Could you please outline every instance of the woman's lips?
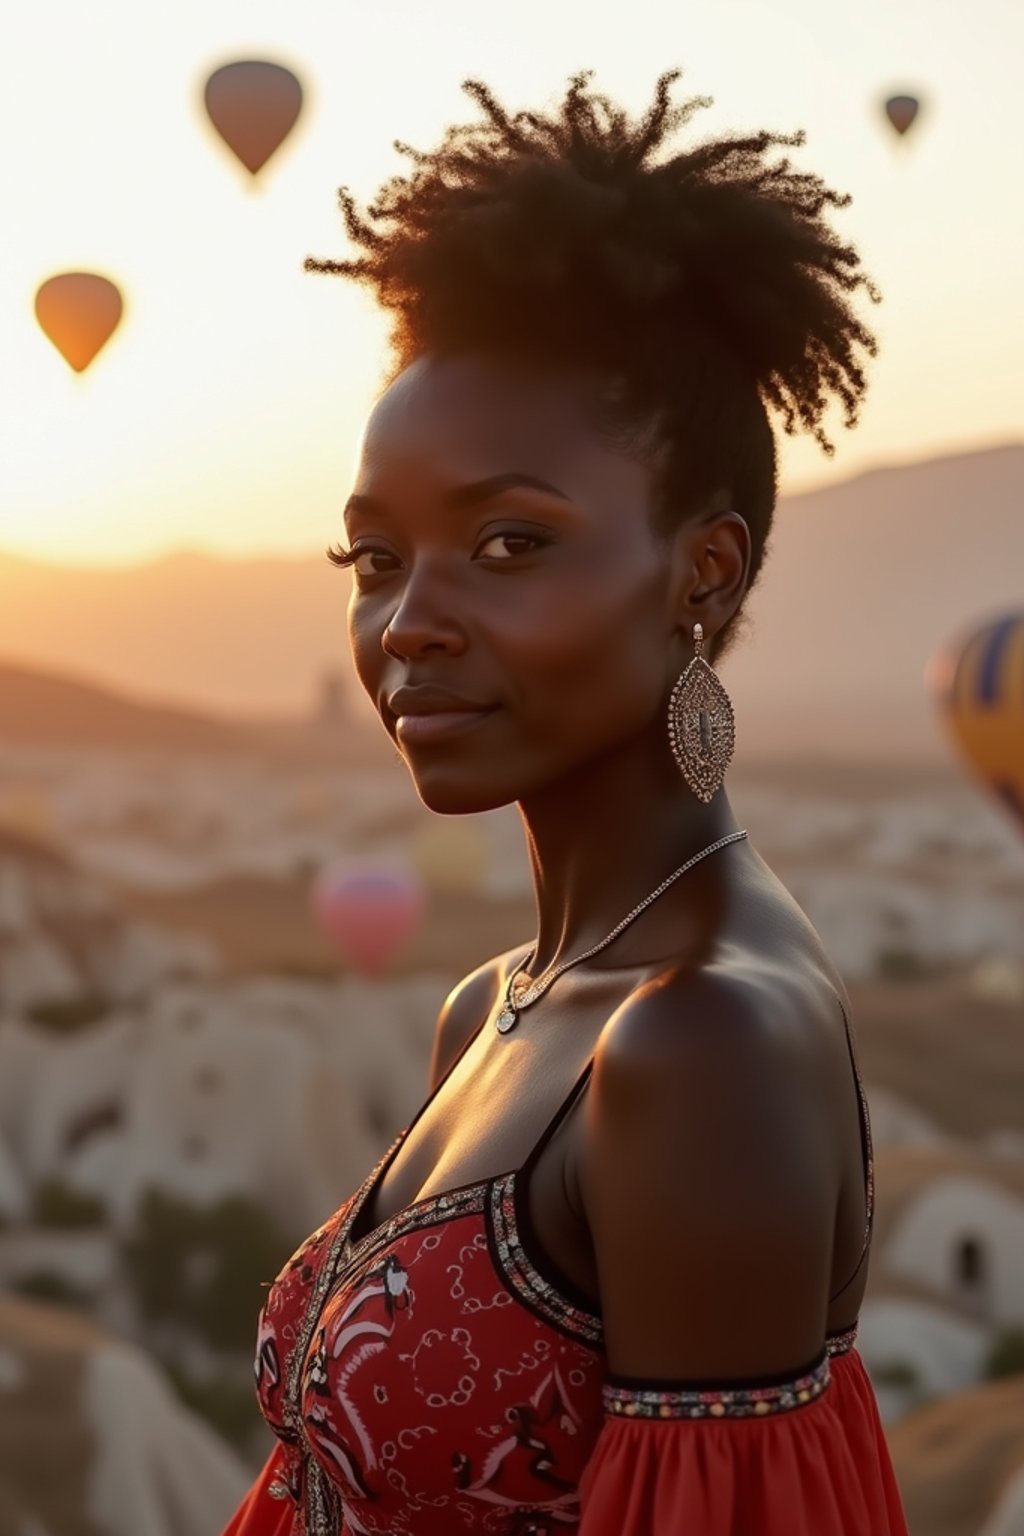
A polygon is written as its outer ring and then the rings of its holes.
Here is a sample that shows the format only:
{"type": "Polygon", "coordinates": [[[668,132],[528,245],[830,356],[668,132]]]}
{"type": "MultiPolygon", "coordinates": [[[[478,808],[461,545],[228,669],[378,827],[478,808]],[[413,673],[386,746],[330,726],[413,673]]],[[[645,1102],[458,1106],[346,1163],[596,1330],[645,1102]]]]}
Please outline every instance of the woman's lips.
{"type": "Polygon", "coordinates": [[[495,711],[491,708],[486,709],[448,710],[417,714],[403,714],[396,716],[395,735],[402,744],[432,743],[460,735],[478,725],[495,711]]]}

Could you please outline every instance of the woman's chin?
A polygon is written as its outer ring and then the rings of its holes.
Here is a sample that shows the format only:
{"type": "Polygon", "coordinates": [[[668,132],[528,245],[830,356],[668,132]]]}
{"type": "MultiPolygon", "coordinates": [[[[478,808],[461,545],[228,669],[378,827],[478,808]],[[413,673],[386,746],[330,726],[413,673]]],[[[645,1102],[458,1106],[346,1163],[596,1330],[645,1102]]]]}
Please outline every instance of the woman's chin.
{"type": "Polygon", "coordinates": [[[517,796],[508,790],[453,775],[447,776],[440,773],[412,773],[413,784],[420,799],[426,808],[438,814],[449,815],[468,815],[496,809],[514,802],[517,796]]]}

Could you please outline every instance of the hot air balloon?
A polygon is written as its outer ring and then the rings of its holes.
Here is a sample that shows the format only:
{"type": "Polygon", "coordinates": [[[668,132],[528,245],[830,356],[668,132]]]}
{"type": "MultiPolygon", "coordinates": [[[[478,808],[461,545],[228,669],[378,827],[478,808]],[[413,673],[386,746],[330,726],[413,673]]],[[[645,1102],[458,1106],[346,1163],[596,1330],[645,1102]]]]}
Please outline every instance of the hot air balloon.
{"type": "Polygon", "coordinates": [[[365,975],[380,975],[421,923],[425,905],[422,886],[410,872],[393,867],[341,864],[327,866],[315,879],[311,897],[312,911],[320,926],[354,968],[365,975]]]}
{"type": "Polygon", "coordinates": [[[467,818],[433,817],[418,828],[413,841],[413,858],[415,866],[426,887],[432,891],[454,893],[470,893],[480,890],[487,868],[487,848],[480,828],[467,818]]]}
{"type": "Polygon", "coordinates": [[[74,370],[80,372],[86,369],[116,328],[123,312],[123,301],[118,287],[107,278],[94,273],[68,272],[51,277],[42,284],[35,295],[35,313],[40,327],[74,370]]]}
{"type": "Polygon", "coordinates": [[[299,80],[288,68],[268,61],[248,60],[228,63],[215,70],[206,81],[204,92],[205,107],[212,123],[224,141],[250,173],[255,175],[284,141],[298,118],[303,102],[303,91],[299,80]]]}
{"type": "Polygon", "coordinates": [[[939,651],[929,666],[927,681],[953,739],[972,773],[994,794],[1024,832],[1024,610],[1018,610],[980,624],[957,637],[939,651]]]}
{"type": "Polygon", "coordinates": [[[908,131],[918,115],[921,104],[919,98],[908,94],[897,94],[885,100],[884,109],[890,124],[901,137],[908,131]]]}

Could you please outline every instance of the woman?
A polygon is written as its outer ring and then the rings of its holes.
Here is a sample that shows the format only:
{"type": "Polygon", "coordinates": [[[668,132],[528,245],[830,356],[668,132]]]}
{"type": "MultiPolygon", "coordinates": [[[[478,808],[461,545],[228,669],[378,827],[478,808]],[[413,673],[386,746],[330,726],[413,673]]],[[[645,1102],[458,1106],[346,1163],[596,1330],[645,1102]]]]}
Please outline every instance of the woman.
{"type": "Polygon", "coordinates": [[[486,121],[453,129],[363,215],[340,193],[355,260],[306,262],[368,283],[394,319],[395,368],[367,426],[336,563],[355,572],[348,619],[355,666],[427,807],[451,815],[518,802],[536,886],[538,938],[483,965],[452,992],[437,1024],[428,1101],[352,1197],[305,1243],[271,1287],[259,1324],[259,1399],[279,1445],[228,1530],[234,1536],[270,1533],[543,1536],[894,1536],[906,1529],[873,1393],[854,1343],[872,1223],[872,1143],[843,986],[810,923],[738,828],[721,781],[733,743],[732,707],[715,673],[763,560],[777,487],[769,406],[816,432],[833,389],[853,426],[864,381],[853,347],[876,348],[842,296],[866,280],[821,216],[844,202],[812,175],[762,163],[768,146],[803,142],[762,133],[663,154],[670,131],[705,100],[672,107],[667,72],[638,123],[574,79],[555,117],[505,112],[481,83],[466,82],[486,121]]]}

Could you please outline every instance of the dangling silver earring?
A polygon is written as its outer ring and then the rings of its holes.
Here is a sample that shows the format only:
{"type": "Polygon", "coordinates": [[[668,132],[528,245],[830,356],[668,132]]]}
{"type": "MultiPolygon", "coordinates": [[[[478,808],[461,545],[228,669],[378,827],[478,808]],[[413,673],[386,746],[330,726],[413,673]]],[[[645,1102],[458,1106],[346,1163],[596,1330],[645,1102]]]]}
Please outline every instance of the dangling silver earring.
{"type": "Polygon", "coordinates": [[[697,798],[707,804],[720,787],[734,750],[735,724],[732,703],[715,671],[702,657],[703,627],[697,622],[693,628],[695,653],[673,688],[668,707],[668,732],[673,755],[687,784],[697,798]]]}

